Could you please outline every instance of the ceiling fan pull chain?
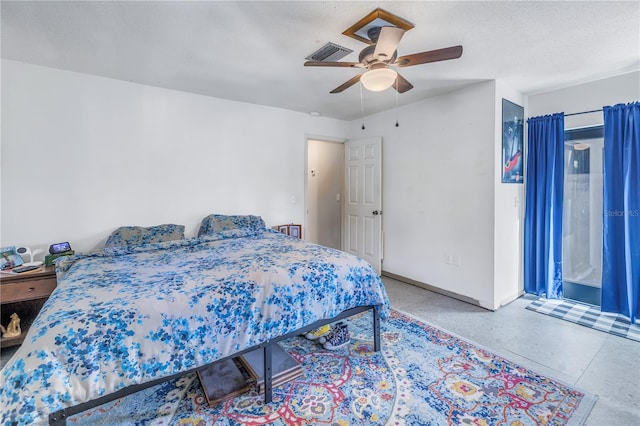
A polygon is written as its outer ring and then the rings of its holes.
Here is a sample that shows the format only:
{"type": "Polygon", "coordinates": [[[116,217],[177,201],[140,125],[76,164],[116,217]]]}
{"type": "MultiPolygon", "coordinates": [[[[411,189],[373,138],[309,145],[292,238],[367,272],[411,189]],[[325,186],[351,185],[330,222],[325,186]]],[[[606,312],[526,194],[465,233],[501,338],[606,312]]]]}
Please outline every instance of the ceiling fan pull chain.
{"type": "Polygon", "coordinates": [[[364,119],[364,113],[363,102],[362,83],[359,84],[360,88],[360,98],[361,108],[362,126],[362,130],[365,130],[364,119]]]}
{"type": "Polygon", "coordinates": [[[395,106],[396,120],[395,127],[399,127],[398,116],[398,82],[399,78],[396,78],[395,83],[396,84],[395,91],[395,106]]]}

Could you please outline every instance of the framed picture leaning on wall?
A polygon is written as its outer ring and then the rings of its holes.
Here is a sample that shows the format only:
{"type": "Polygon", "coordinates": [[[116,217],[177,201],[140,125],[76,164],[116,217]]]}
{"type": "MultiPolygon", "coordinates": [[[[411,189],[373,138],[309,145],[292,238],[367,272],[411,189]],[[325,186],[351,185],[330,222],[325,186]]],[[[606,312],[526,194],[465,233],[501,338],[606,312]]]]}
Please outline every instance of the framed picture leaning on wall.
{"type": "Polygon", "coordinates": [[[273,228],[275,229],[290,236],[302,239],[302,225],[292,223],[292,224],[283,225],[279,225],[273,228]]]}
{"type": "Polygon", "coordinates": [[[0,248],[0,270],[9,270],[19,266],[23,264],[23,260],[19,254],[14,246],[0,248]]]}
{"type": "Polygon", "coordinates": [[[502,183],[523,183],[523,131],[524,111],[522,107],[502,98],[502,183]]]}

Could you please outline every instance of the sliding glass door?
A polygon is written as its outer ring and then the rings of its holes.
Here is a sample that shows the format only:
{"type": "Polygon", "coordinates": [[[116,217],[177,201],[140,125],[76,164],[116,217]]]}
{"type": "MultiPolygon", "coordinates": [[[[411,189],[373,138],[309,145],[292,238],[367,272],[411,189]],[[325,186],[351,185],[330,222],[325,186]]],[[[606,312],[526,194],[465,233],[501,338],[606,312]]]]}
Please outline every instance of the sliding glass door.
{"type": "Polygon", "coordinates": [[[565,130],[564,200],[563,215],[563,285],[564,297],[595,305],[600,305],[600,293],[602,278],[602,236],[603,206],[602,202],[603,190],[603,152],[604,142],[602,126],[565,130]]]}

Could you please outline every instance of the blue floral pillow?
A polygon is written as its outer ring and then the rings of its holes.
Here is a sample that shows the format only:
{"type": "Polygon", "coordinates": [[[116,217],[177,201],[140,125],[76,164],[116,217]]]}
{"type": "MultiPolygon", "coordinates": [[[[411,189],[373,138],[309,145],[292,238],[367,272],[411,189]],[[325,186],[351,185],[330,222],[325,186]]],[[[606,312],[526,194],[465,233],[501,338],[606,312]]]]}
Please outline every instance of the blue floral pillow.
{"type": "Polygon", "coordinates": [[[113,232],[108,238],[105,244],[105,248],[118,247],[125,247],[127,248],[147,244],[158,243],[167,241],[184,239],[184,231],[185,227],[183,225],[167,224],[149,227],[129,226],[120,227],[113,232]]]}
{"type": "Polygon", "coordinates": [[[246,215],[229,215],[211,214],[203,219],[198,233],[198,237],[206,235],[210,235],[224,231],[235,229],[242,229],[257,230],[265,228],[265,224],[263,220],[260,216],[246,215]]]}

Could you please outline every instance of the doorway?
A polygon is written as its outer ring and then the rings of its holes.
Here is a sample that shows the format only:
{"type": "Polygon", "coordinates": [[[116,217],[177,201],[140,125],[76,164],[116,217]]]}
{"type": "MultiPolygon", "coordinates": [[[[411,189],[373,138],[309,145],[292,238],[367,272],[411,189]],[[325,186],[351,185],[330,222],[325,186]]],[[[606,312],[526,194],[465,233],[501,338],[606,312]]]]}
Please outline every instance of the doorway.
{"type": "Polygon", "coordinates": [[[321,138],[307,137],[305,181],[305,226],[304,240],[345,251],[361,258],[371,264],[377,272],[381,273],[383,252],[382,227],[382,137],[376,137],[364,139],[332,141],[321,138]]]}
{"type": "Polygon", "coordinates": [[[307,138],[306,194],[305,201],[306,205],[305,234],[305,240],[314,243],[340,250],[342,249],[342,228],[344,168],[344,143],[340,141],[333,141],[307,138]]]}
{"type": "Polygon", "coordinates": [[[563,297],[594,305],[600,306],[602,275],[603,162],[604,142],[604,130],[602,126],[565,130],[564,198],[563,203],[563,297]]]}

